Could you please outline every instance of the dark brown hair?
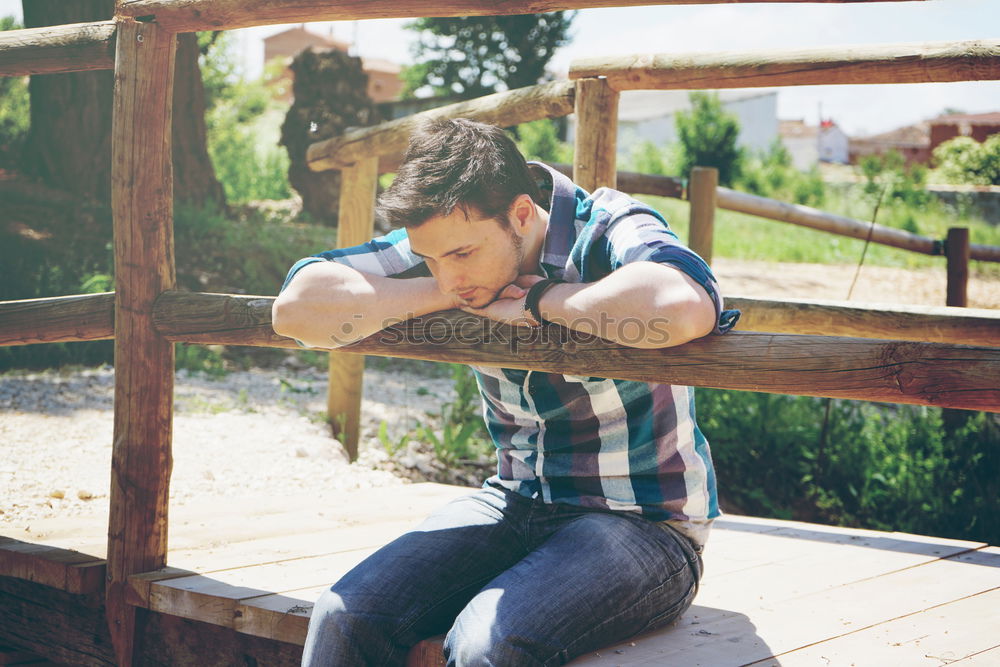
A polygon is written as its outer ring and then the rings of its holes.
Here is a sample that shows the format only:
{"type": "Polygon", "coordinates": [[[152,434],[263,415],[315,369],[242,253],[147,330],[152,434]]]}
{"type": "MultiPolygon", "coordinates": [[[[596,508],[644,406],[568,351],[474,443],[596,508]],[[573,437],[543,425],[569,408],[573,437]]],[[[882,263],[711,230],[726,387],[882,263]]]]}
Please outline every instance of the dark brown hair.
{"type": "Polygon", "coordinates": [[[413,133],[403,161],[392,184],[379,199],[379,213],[394,227],[417,227],[432,217],[449,215],[457,206],[471,216],[477,212],[485,218],[493,218],[507,225],[506,215],[514,199],[521,194],[529,194],[535,202],[540,200],[538,186],[533,179],[524,158],[508,135],[498,127],[464,119],[442,119],[428,122],[413,133]]]}

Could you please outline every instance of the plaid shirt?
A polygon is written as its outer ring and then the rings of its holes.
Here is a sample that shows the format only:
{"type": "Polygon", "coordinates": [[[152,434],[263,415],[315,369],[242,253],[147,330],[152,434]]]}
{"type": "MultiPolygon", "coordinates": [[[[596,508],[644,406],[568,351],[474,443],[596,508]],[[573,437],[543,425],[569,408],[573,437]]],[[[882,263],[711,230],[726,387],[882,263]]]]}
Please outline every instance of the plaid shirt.
{"type": "MultiPolygon", "coordinates": [[[[486,481],[528,496],[589,507],[639,512],[653,520],[699,525],[719,515],[713,467],[708,443],[695,422],[694,390],[690,387],[487,367],[474,367],[482,396],[485,422],[498,451],[498,473],[486,481]]],[[[723,311],[719,288],[707,264],[678,240],[662,217],[646,205],[622,193],[603,187],[589,195],[563,175],[534,162],[544,192],[549,195],[549,224],[539,263],[544,275],[575,283],[597,281],[629,262],[650,261],[675,266],[703,286],[715,303],[718,324],[713,333],[729,331],[739,317],[738,311],[723,311]]],[[[411,253],[406,230],[397,230],[360,246],[329,251],[298,261],[290,271],[285,286],[302,266],[317,261],[337,261],[366,273],[402,278],[430,274],[422,258],[411,253]]]]}

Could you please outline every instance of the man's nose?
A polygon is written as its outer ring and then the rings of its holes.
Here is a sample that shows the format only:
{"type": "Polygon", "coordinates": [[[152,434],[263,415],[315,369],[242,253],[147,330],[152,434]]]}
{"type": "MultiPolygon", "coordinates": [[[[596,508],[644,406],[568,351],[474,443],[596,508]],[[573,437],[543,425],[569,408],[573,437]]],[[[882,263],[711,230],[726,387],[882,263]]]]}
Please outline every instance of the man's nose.
{"type": "Polygon", "coordinates": [[[453,294],[460,290],[462,286],[462,281],[460,277],[456,272],[447,270],[441,270],[440,267],[436,273],[436,279],[442,293],[449,294],[453,294]]]}

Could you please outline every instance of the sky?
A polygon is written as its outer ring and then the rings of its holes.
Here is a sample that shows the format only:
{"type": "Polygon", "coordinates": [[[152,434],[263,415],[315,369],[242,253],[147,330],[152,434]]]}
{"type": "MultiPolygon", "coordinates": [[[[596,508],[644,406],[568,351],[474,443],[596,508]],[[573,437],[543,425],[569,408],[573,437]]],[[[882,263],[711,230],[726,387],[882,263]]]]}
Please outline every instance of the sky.
{"type": "MultiPolygon", "coordinates": [[[[1000,39],[1000,0],[925,0],[921,1],[853,3],[732,3],[712,5],[679,5],[581,10],[574,23],[571,43],[558,51],[551,64],[553,71],[564,74],[574,58],[610,55],[756,50],[975,39],[1000,39]]],[[[778,114],[780,119],[802,119],[815,125],[821,116],[836,121],[849,135],[858,136],[886,131],[932,117],[949,107],[973,113],[1000,110],[1000,81],[921,84],[786,87],[778,90],[778,114]]],[[[415,34],[405,29],[406,19],[378,20],[313,24],[310,29],[354,43],[357,55],[387,59],[404,65],[412,61],[409,49],[415,34]]],[[[259,74],[262,66],[262,39],[289,26],[263,26],[236,31],[236,44],[248,76],[259,74]]],[[[20,13],[20,0],[0,0],[0,15],[20,13]]]]}

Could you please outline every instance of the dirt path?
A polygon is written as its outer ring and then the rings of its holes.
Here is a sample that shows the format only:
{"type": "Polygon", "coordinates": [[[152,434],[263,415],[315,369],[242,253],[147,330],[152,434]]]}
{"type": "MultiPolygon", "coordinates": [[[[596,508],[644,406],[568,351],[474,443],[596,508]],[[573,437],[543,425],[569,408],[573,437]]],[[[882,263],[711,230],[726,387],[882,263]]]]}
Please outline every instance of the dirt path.
{"type": "MultiPolygon", "coordinates": [[[[856,265],[836,265],[750,261],[738,261],[719,258],[713,262],[713,269],[725,293],[747,297],[798,298],[846,300],[857,269],[856,265]]],[[[850,300],[859,302],[940,306],[945,305],[946,275],[943,269],[907,269],[877,266],[863,266],[861,270],[850,300]]],[[[969,307],[986,308],[1000,308],[1000,271],[985,271],[974,266],[970,272],[968,295],[969,307]]]]}

